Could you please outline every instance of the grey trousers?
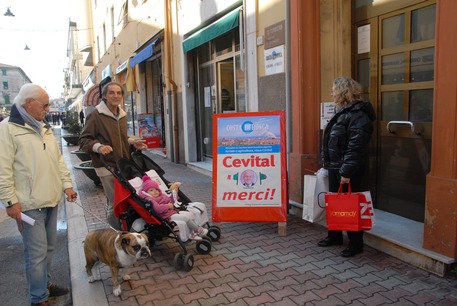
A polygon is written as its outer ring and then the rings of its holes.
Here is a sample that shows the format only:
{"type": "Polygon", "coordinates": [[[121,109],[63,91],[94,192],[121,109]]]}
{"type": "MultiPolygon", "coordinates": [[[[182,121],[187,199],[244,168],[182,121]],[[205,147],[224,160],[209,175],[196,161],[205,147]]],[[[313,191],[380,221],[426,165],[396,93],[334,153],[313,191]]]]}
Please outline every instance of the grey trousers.
{"type": "Polygon", "coordinates": [[[106,207],[105,205],[107,223],[112,227],[117,230],[121,230],[121,226],[120,221],[114,214],[114,177],[111,173],[110,175],[102,176],[100,178],[103,187],[107,200],[106,207]]]}

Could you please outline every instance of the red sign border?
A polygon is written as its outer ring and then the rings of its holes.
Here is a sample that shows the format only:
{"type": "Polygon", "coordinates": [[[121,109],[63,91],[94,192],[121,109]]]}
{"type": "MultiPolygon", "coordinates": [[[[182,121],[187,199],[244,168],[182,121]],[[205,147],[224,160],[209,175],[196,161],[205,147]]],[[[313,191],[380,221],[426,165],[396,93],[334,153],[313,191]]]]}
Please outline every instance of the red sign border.
{"type": "Polygon", "coordinates": [[[287,222],[288,195],[286,147],[285,118],[285,111],[279,111],[274,111],[256,112],[217,114],[213,115],[213,163],[212,186],[212,220],[215,222],[287,222]],[[218,169],[217,162],[218,158],[217,143],[218,136],[217,123],[219,118],[236,117],[257,117],[273,116],[279,116],[280,120],[280,147],[281,177],[281,207],[217,207],[217,191],[218,169]]]}

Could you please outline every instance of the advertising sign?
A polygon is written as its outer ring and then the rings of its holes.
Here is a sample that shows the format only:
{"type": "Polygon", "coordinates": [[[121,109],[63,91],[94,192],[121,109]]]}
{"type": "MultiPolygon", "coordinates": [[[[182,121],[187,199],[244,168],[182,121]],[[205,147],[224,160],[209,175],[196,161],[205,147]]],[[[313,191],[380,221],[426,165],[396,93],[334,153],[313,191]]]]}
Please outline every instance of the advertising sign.
{"type": "Polygon", "coordinates": [[[276,47],[270,49],[266,49],[264,52],[265,60],[265,73],[266,75],[270,75],[284,72],[285,57],[284,54],[284,45],[276,47]]]}
{"type": "Polygon", "coordinates": [[[155,123],[154,124],[154,119],[153,114],[142,114],[138,114],[138,127],[139,131],[138,136],[146,140],[146,144],[148,148],[156,148],[161,147],[161,138],[157,127],[155,123]]]}
{"type": "Polygon", "coordinates": [[[288,198],[287,185],[287,173],[285,147],[285,116],[283,111],[265,112],[215,114],[213,122],[213,134],[215,140],[213,146],[213,187],[212,215],[214,222],[227,221],[258,221],[286,222],[288,198]]]}

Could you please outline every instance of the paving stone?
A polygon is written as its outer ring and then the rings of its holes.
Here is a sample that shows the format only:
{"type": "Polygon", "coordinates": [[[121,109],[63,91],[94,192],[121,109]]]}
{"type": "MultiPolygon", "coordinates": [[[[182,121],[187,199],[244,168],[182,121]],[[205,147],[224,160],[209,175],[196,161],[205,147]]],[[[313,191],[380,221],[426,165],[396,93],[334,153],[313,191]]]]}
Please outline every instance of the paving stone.
{"type": "MultiPolygon", "coordinates": [[[[387,289],[392,289],[400,285],[404,285],[406,283],[401,280],[395,277],[390,277],[386,280],[376,281],[376,283],[387,289]]],[[[377,275],[379,275],[378,273],[377,275]]]]}
{"type": "Polygon", "coordinates": [[[253,293],[246,288],[242,288],[241,290],[233,291],[232,292],[228,291],[222,294],[232,303],[234,302],[241,299],[250,298],[254,296],[253,293]]]}
{"type": "MultiPolygon", "coordinates": [[[[172,263],[175,254],[183,249],[172,238],[159,241],[152,247],[153,256],[125,270],[133,277],[130,281],[122,283],[123,295],[116,298],[112,293],[112,282],[109,267],[101,267],[102,280],[109,305],[160,305],[237,305],[325,305],[370,305],[457,305],[457,280],[450,278],[442,278],[407,264],[382,252],[366,247],[364,253],[348,259],[339,256],[343,247],[319,248],[316,243],[326,235],[326,229],[319,225],[308,223],[295,216],[288,216],[287,225],[288,235],[281,237],[277,235],[277,222],[223,222],[219,224],[222,232],[221,240],[214,243],[210,255],[198,255],[193,244],[186,244],[187,251],[194,255],[195,264],[191,272],[176,271],[172,263]]],[[[183,181],[182,191],[192,199],[207,204],[207,211],[211,212],[212,195],[208,188],[211,184],[211,178],[196,172],[183,165],[173,163],[160,157],[157,161],[165,171],[165,176],[169,181],[183,181]]],[[[97,187],[81,172],[73,171],[81,200],[88,229],[106,228],[105,204],[106,200],[102,188],[97,187]]]]}
{"type": "MultiPolygon", "coordinates": [[[[336,292],[335,297],[344,302],[344,305],[348,305],[353,303],[355,301],[363,299],[367,297],[366,295],[359,291],[354,289],[350,289],[349,291],[346,291],[342,293],[337,293],[336,292]]],[[[339,289],[341,288],[336,285],[334,286],[339,289]]]]}
{"type": "Polygon", "coordinates": [[[378,293],[375,293],[374,295],[365,299],[359,299],[359,302],[364,303],[367,305],[384,305],[392,303],[392,300],[391,300],[384,296],[378,293]]]}

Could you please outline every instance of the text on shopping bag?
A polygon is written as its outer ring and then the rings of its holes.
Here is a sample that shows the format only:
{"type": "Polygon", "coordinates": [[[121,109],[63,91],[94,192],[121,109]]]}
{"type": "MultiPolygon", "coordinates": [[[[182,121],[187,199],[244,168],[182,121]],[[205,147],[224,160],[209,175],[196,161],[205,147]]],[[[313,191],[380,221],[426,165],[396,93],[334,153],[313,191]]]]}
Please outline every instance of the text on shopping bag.
{"type": "Polygon", "coordinates": [[[371,196],[369,201],[364,193],[342,193],[327,193],[325,196],[327,225],[329,230],[353,231],[370,230],[373,225],[372,219],[374,215],[373,207],[371,201],[371,196]]]}

